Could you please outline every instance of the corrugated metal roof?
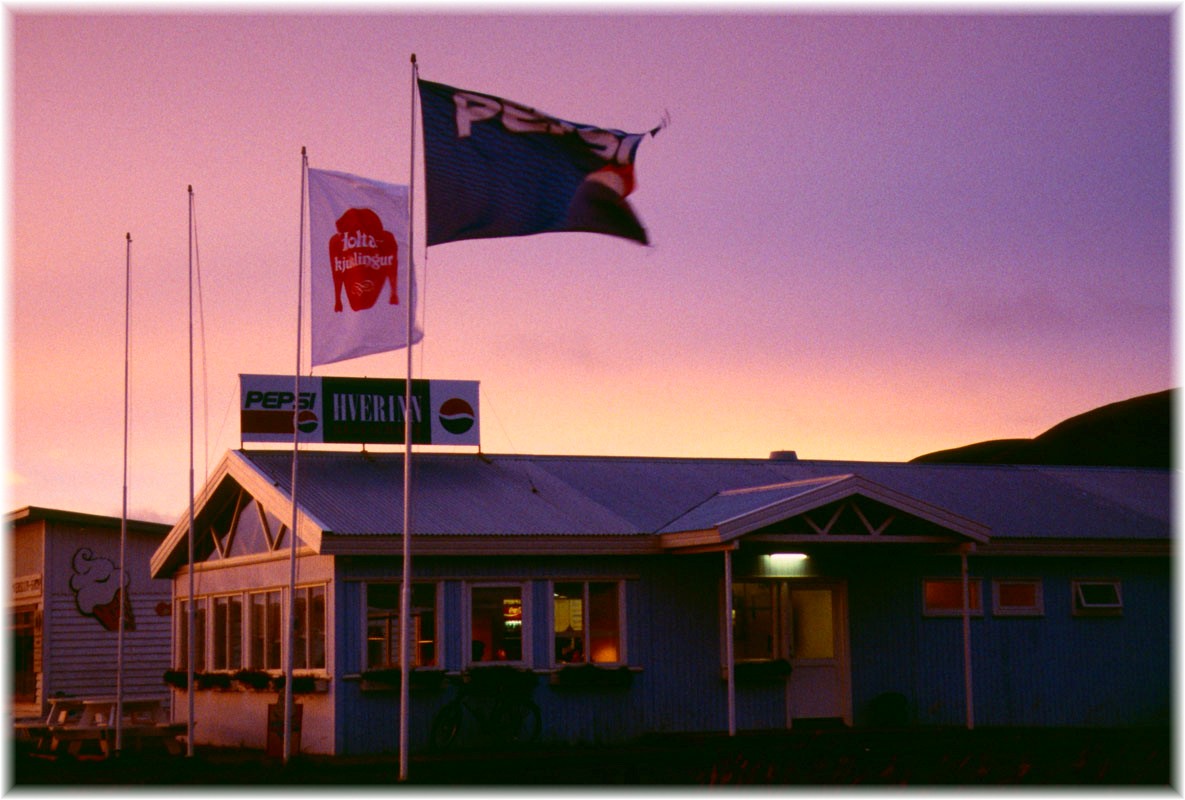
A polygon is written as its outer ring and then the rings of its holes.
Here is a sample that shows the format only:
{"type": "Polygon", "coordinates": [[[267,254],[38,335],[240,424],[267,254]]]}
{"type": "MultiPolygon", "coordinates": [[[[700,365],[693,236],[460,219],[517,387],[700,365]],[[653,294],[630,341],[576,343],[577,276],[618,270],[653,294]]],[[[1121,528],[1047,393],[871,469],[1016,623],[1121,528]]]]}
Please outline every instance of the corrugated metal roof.
{"type": "MultiPolygon", "coordinates": [[[[1168,539],[1171,535],[1171,475],[1168,471],[1119,468],[925,464],[745,459],[649,458],[585,456],[538,456],[419,452],[413,458],[413,530],[418,534],[504,535],[648,535],[667,528],[676,518],[689,527],[730,511],[724,507],[735,502],[740,513],[753,508],[752,500],[769,499],[733,491],[758,487],[775,494],[791,483],[856,475],[988,527],[992,538],[1168,539]]],[[[299,479],[300,505],[336,535],[398,534],[402,523],[402,453],[301,452],[299,479]]],[[[286,494],[290,484],[290,451],[243,451],[246,461],[286,494]]]]}

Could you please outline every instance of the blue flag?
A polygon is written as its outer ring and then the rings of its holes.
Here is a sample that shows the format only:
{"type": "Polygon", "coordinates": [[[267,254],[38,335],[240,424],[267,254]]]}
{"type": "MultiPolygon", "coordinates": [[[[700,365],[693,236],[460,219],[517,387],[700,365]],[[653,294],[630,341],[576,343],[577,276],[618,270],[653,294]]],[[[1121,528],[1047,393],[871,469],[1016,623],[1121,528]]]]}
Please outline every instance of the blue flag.
{"type": "MultiPolygon", "coordinates": [[[[563,121],[501,98],[419,80],[425,149],[427,240],[428,246],[457,240],[518,236],[554,231],[581,231],[609,234],[648,244],[647,234],[625,198],[634,188],[633,162],[638,147],[644,136],[563,121]]],[[[653,137],[661,126],[648,132],[653,137]]]]}

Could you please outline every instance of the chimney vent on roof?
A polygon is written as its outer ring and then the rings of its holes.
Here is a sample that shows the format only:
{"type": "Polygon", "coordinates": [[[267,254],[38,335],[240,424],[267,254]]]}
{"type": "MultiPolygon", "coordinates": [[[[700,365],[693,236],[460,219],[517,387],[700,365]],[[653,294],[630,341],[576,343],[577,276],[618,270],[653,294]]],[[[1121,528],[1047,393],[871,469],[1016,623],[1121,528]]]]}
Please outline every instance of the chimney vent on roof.
{"type": "Polygon", "coordinates": [[[797,461],[798,459],[796,451],[792,450],[779,450],[770,452],[770,460],[777,461],[797,461]]]}

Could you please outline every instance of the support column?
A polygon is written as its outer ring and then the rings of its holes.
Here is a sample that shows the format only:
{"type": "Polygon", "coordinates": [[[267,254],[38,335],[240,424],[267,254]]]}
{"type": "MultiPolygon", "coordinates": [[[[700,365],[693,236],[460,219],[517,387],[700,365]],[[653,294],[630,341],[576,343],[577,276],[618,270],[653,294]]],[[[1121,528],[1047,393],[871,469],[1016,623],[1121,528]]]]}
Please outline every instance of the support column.
{"type": "Polygon", "coordinates": [[[960,550],[962,587],[963,587],[963,607],[962,611],[963,625],[963,652],[965,693],[966,727],[969,731],[974,729],[974,710],[972,672],[971,648],[970,607],[970,586],[967,555],[972,545],[964,545],[960,550]]]}
{"type": "Polygon", "coordinates": [[[725,597],[724,610],[725,655],[727,680],[727,697],[728,735],[733,738],[736,734],[735,677],[735,663],[733,633],[733,602],[731,550],[724,549],[724,593],[725,597]]]}

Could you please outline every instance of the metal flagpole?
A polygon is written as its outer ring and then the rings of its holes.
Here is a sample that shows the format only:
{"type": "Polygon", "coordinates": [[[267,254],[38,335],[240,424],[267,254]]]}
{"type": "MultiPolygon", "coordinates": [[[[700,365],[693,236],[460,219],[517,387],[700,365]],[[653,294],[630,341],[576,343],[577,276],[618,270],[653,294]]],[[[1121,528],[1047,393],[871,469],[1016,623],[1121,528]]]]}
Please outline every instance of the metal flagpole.
{"type": "Polygon", "coordinates": [[[191,184],[188,188],[189,208],[189,486],[188,543],[188,583],[187,630],[187,757],[194,756],[194,692],[195,670],[195,589],[194,566],[195,557],[194,504],[194,399],[193,372],[193,270],[194,206],[193,190],[191,184]]]}
{"type": "Polygon", "coordinates": [[[127,529],[127,502],[128,446],[130,335],[130,269],[131,237],[129,232],[126,236],[125,271],[125,342],[124,365],[123,455],[122,503],[118,600],[119,614],[117,644],[116,711],[115,751],[118,756],[122,752],[123,684],[123,665],[125,622],[124,604],[129,602],[127,595],[126,562],[125,556],[127,529]]]}
{"type": "Polygon", "coordinates": [[[291,481],[292,512],[289,533],[289,591],[285,681],[285,698],[283,760],[286,765],[293,755],[294,702],[293,677],[295,658],[296,626],[295,611],[297,531],[298,517],[297,490],[299,433],[301,347],[301,325],[303,310],[303,252],[305,205],[305,181],[307,173],[307,148],[302,147],[301,153],[302,157],[298,270],[297,337],[294,391],[293,426],[293,447],[291,481]]]}
{"type": "Polygon", "coordinates": [[[412,406],[412,349],[414,302],[414,286],[412,278],[414,270],[414,216],[411,211],[414,203],[415,147],[415,104],[417,69],[415,53],[411,55],[412,72],[410,114],[411,133],[408,214],[408,265],[406,331],[406,373],[404,419],[403,508],[402,568],[400,611],[400,669],[399,780],[406,781],[408,771],[409,677],[410,664],[409,641],[411,587],[410,548],[411,503],[412,406]]]}

